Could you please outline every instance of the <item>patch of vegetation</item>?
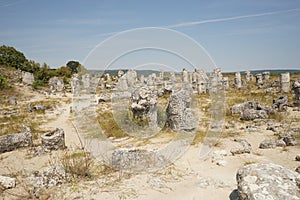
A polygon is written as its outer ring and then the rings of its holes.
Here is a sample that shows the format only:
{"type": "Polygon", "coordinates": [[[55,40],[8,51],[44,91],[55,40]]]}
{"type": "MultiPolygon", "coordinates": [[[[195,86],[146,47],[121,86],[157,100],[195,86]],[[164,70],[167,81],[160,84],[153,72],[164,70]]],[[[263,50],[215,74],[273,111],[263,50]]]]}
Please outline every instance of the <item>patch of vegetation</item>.
{"type": "Polygon", "coordinates": [[[98,116],[97,116],[99,123],[101,127],[104,132],[104,134],[108,137],[113,137],[117,138],[126,137],[127,135],[118,125],[115,120],[111,111],[98,111],[98,116]]]}
{"type": "Polygon", "coordinates": [[[76,180],[82,178],[86,178],[91,179],[93,176],[93,161],[90,155],[90,153],[82,150],[77,150],[79,151],[71,152],[66,152],[64,156],[62,157],[61,162],[66,173],[67,173],[71,176],[72,180],[76,180]]]}

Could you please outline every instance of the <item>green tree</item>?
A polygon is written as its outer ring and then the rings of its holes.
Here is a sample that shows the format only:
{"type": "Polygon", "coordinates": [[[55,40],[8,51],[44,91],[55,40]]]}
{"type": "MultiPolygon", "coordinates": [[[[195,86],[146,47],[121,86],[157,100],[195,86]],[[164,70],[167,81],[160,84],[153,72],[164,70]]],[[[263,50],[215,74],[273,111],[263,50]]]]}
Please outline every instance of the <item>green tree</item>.
{"type": "Polygon", "coordinates": [[[72,72],[73,73],[77,73],[79,68],[81,64],[77,61],[69,61],[66,65],[72,72]]]}
{"type": "Polygon", "coordinates": [[[19,69],[24,65],[27,60],[23,53],[19,51],[18,52],[15,48],[3,45],[1,46],[0,47],[0,65],[9,66],[13,67],[17,69],[19,69]]]}

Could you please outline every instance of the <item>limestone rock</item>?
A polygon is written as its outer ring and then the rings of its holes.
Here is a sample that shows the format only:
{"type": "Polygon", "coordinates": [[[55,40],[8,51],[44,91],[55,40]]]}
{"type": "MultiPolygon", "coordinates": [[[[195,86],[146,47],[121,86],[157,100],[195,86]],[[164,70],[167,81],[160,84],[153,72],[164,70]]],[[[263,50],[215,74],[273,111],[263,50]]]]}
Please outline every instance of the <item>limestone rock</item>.
{"type": "Polygon", "coordinates": [[[286,111],[288,106],[288,97],[286,96],[282,96],[278,98],[273,100],[273,104],[272,106],[273,108],[278,110],[279,111],[286,111]]]}
{"type": "Polygon", "coordinates": [[[279,147],[283,147],[286,146],[285,142],[283,140],[269,139],[265,139],[267,140],[262,141],[259,146],[259,148],[263,149],[267,149],[279,147]]]}
{"type": "Polygon", "coordinates": [[[42,146],[45,151],[49,151],[54,150],[63,149],[65,148],[65,144],[64,131],[63,129],[58,128],[53,131],[48,133],[43,134],[41,137],[42,142],[42,146]]]}
{"type": "Polygon", "coordinates": [[[5,176],[1,176],[0,174],[0,188],[3,187],[4,189],[8,189],[16,187],[16,179],[14,178],[9,177],[5,176]]]}
{"type": "Polygon", "coordinates": [[[35,188],[39,188],[43,187],[47,188],[52,186],[56,186],[62,184],[68,177],[63,167],[64,166],[57,165],[59,166],[53,166],[47,167],[43,169],[40,171],[35,172],[33,175],[27,178],[26,179],[27,184],[31,185],[35,188]]]}
{"type": "Polygon", "coordinates": [[[237,182],[238,186],[239,198],[241,200],[261,200],[265,199],[280,200],[284,199],[295,200],[299,200],[300,194],[296,181],[298,174],[295,172],[279,165],[270,163],[271,164],[253,164],[245,166],[238,170],[236,177],[237,182]]]}
{"type": "Polygon", "coordinates": [[[293,84],[293,90],[295,94],[295,104],[296,106],[300,105],[300,80],[296,80],[293,84]]]}
{"type": "Polygon", "coordinates": [[[62,92],[64,89],[64,84],[63,80],[62,80],[57,77],[53,77],[49,79],[49,83],[50,89],[52,92],[62,92]]]}
{"type": "Polygon", "coordinates": [[[29,127],[24,127],[22,133],[3,135],[5,136],[0,136],[0,153],[11,151],[22,147],[26,147],[31,146],[32,142],[32,135],[31,131],[29,127]]]}
{"type": "Polygon", "coordinates": [[[172,93],[172,94],[170,98],[168,106],[166,111],[167,115],[167,120],[166,125],[172,129],[172,130],[179,131],[190,131],[188,132],[195,130],[196,126],[196,121],[194,115],[190,106],[191,102],[190,91],[187,89],[180,89],[182,90],[172,93]]]}
{"type": "Polygon", "coordinates": [[[137,89],[132,93],[131,98],[131,105],[130,107],[133,114],[133,116],[136,120],[143,121],[147,121],[148,125],[153,128],[157,127],[157,118],[158,102],[157,91],[153,90],[148,87],[144,86],[137,89]]]}
{"type": "Polygon", "coordinates": [[[241,147],[231,149],[230,152],[233,154],[231,155],[242,154],[247,153],[251,153],[252,149],[251,144],[249,143],[244,139],[236,138],[238,139],[234,139],[234,141],[240,143],[241,145],[241,147]]]}
{"type": "Polygon", "coordinates": [[[286,146],[294,146],[298,143],[297,142],[293,133],[294,132],[288,132],[284,133],[281,133],[279,136],[279,138],[283,140],[285,142],[286,146]]]}
{"type": "Polygon", "coordinates": [[[241,118],[242,120],[246,120],[250,121],[248,120],[260,119],[264,119],[268,118],[268,115],[266,111],[264,110],[257,110],[251,109],[247,109],[242,113],[241,118]]]}
{"type": "Polygon", "coordinates": [[[22,75],[22,82],[29,85],[32,85],[33,81],[34,83],[34,78],[33,74],[29,72],[24,72],[23,70],[22,75]]]}

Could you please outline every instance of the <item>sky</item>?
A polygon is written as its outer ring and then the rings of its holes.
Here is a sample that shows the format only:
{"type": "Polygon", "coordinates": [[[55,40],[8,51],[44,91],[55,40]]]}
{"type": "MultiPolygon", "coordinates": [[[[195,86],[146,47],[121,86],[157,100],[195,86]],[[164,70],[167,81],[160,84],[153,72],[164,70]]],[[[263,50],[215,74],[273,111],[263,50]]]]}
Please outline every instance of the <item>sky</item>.
{"type": "MultiPolygon", "coordinates": [[[[45,62],[53,68],[64,66],[70,60],[76,60],[88,66],[91,57],[101,60],[105,60],[104,55],[116,56],[118,52],[120,59],[113,63],[120,66],[136,65],[135,67],[153,63],[159,65],[170,65],[178,71],[188,63],[184,61],[196,59],[201,60],[210,59],[212,64],[220,68],[224,71],[237,71],[263,69],[300,69],[300,0],[253,0],[249,1],[239,0],[189,0],[185,1],[167,0],[97,0],[54,0],[50,1],[42,0],[0,0],[0,45],[12,46],[24,53],[27,58],[40,63],[45,62]],[[155,49],[141,49],[137,51],[131,48],[138,47],[143,44],[152,46],[158,44],[155,49]],[[121,45],[123,49],[129,48],[127,54],[118,51],[116,45],[121,45]],[[147,40],[147,44],[136,42],[140,40],[147,40]],[[194,43],[202,48],[195,49],[194,43]],[[139,58],[139,62],[132,62],[132,60],[139,58]],[[119,37],[126,38],[126,42],[119,37]],[[161,48],[168,51],[159,51],[161,48]],[[139,43],[136,47],[131,45],[139,43]],[[170,52],[175,52],[172,57],[170,52]],[[167,59],[174,61],[169,63],[167,59]]],[[[195,65],[211,70],[211,66],[207,62],[195,61],[195,65]]],[[[87,68],[96,68],[92,66],[87,68]]]]}

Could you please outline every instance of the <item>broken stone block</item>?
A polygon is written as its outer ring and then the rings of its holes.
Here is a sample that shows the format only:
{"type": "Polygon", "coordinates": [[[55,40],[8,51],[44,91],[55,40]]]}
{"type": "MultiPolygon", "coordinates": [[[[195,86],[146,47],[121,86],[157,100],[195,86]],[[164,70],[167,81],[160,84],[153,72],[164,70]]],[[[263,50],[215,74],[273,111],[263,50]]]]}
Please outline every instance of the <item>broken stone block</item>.
{"type": "Polygon", "coordinates": [[[241,147],[231,149],[230,152],[233,154],[231,155],[242,154],[247,153],[251,153],[252,149],[251,144],[249,143],[244,139],[236,138],[238,139],[234,139],[234,141],[240,143],[241,145],[241,147]]]}
{"type": "Polygon", "coordinates": [[[58,128],[53,131],[48,133],[43,134],[41,137],[42,142],[42,146],[45,151],[49,151],[63,149],[65,148],[65,141],[64,134],[64,130],[60,128],[58,128]]]}
{"type": "Polygon", "coordinates": [[[32,142],[32,135],[31,131],[29,127],[24,127],[22,133],[3,135],[5,136],[0,136],[0,153],[2,153],[15,150],[16,149],[23,147],[27,147],[31,146],[32,142]]]}

